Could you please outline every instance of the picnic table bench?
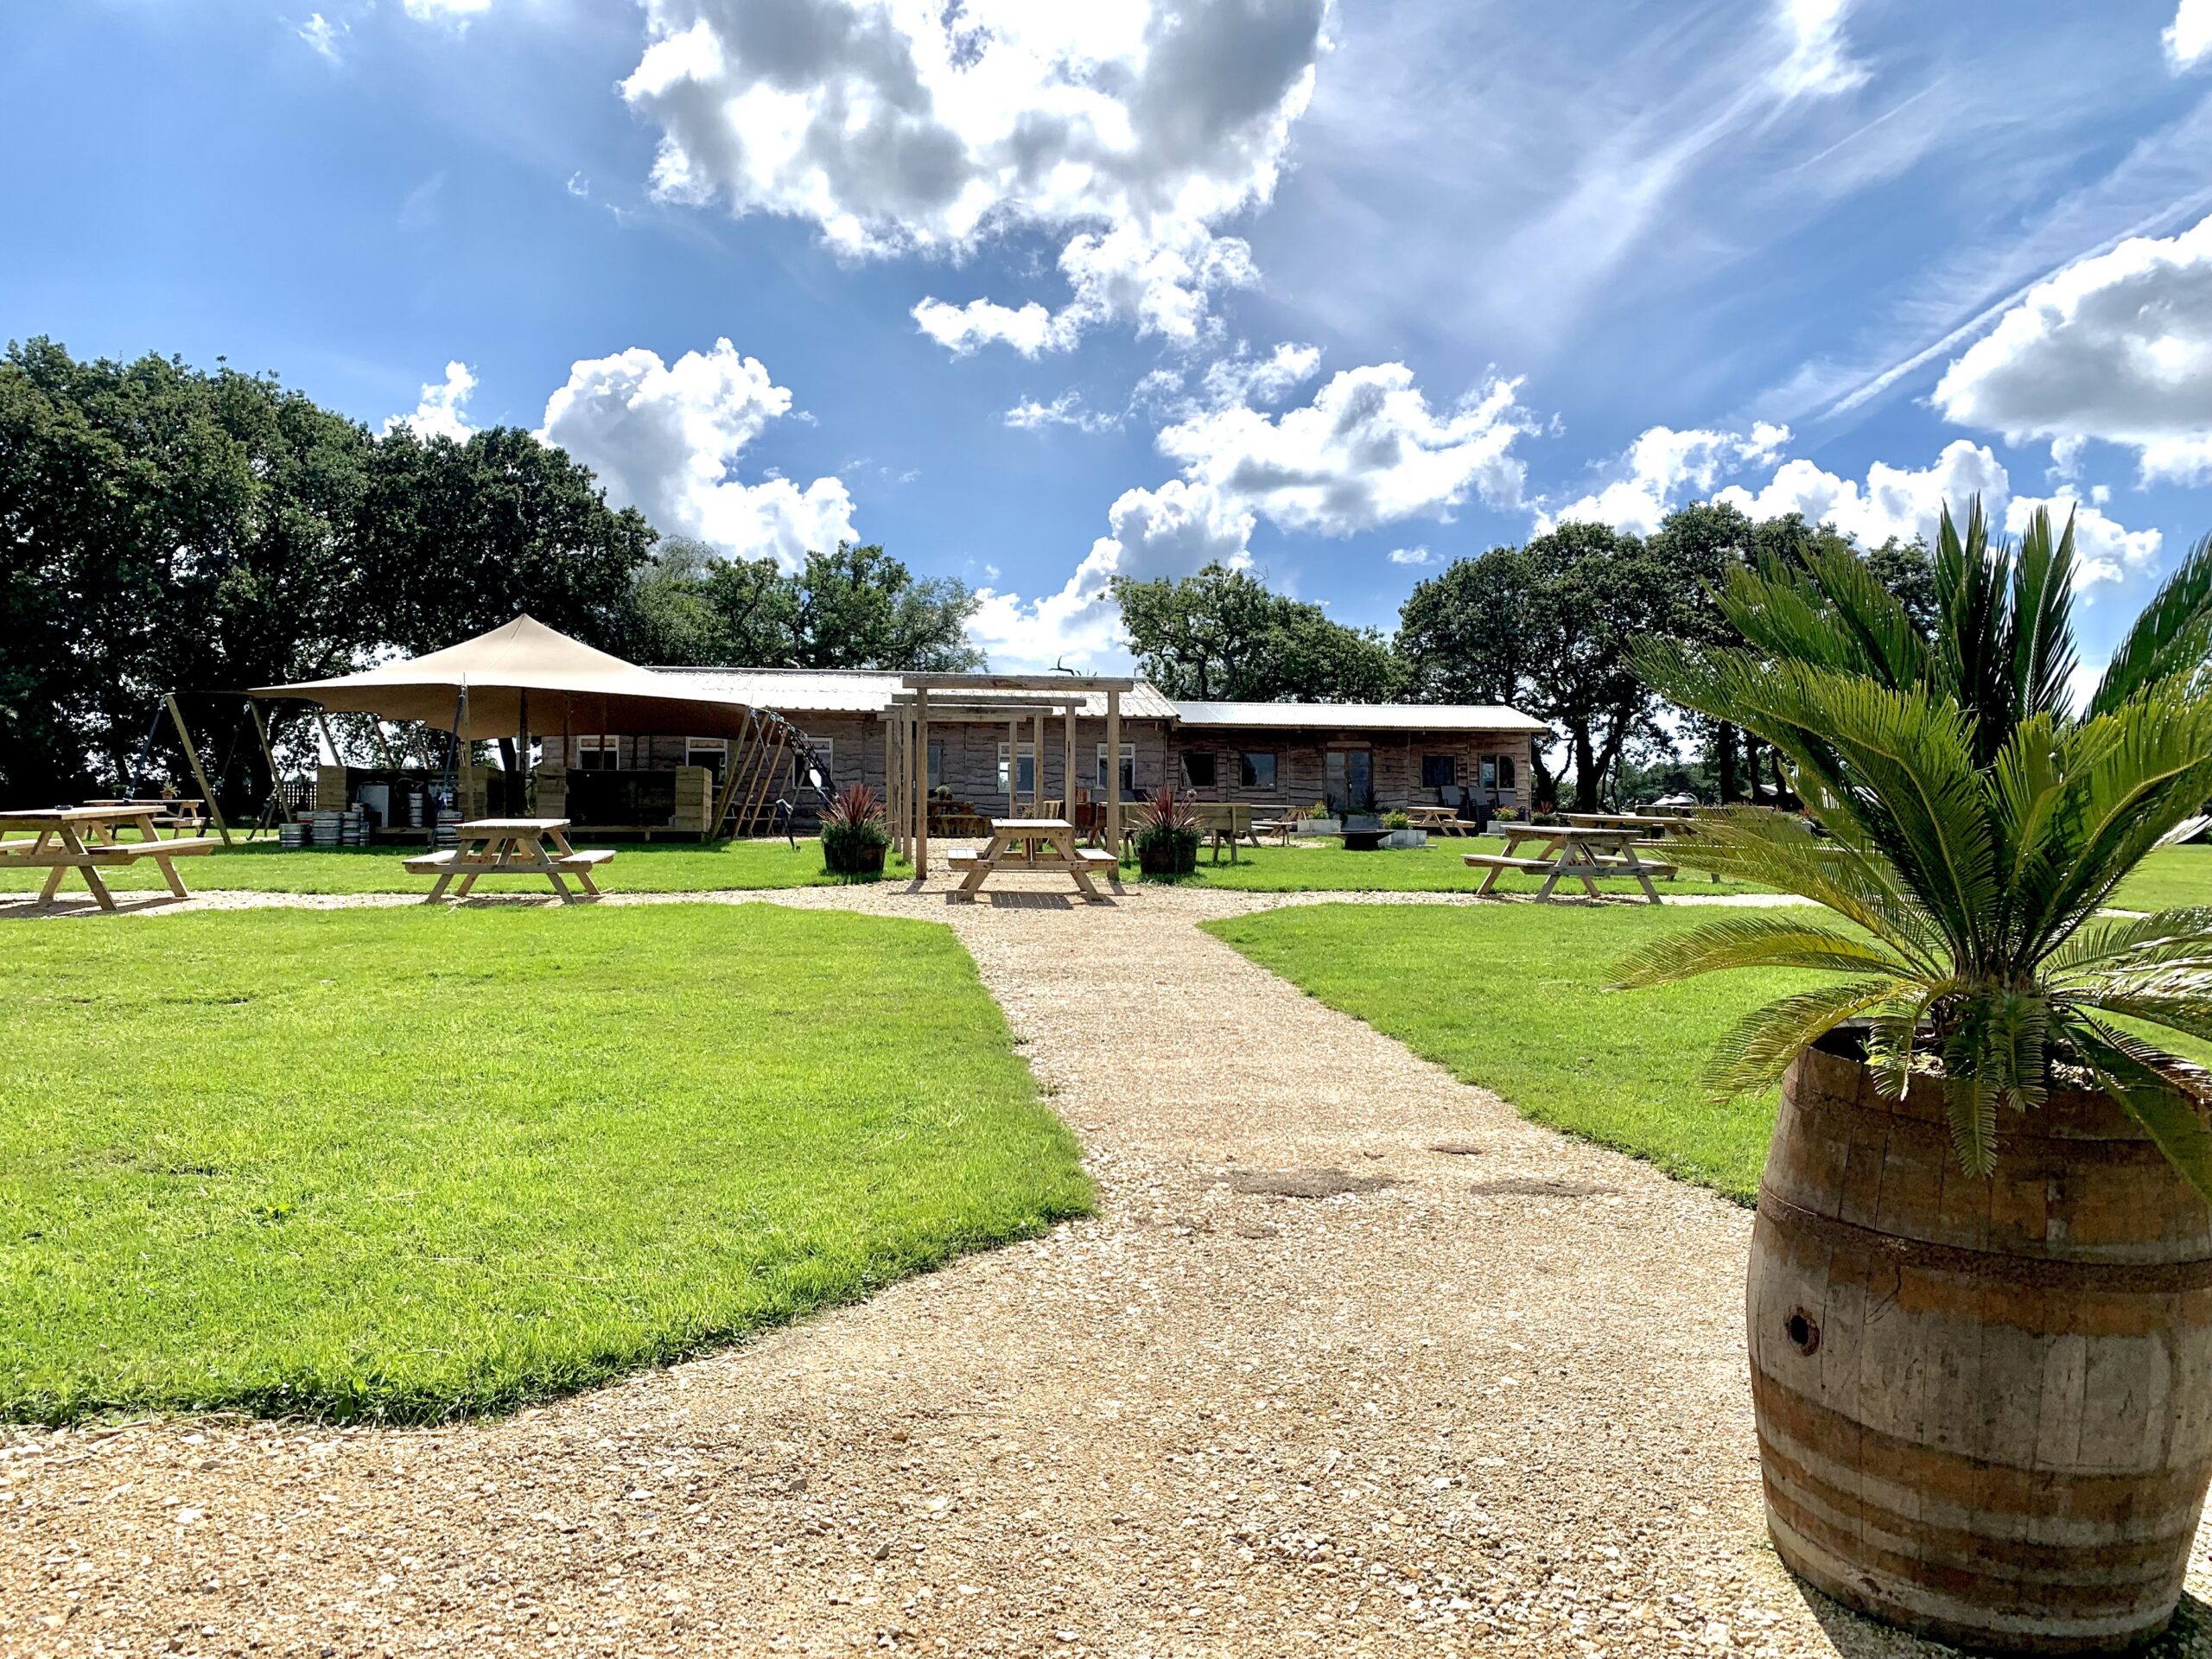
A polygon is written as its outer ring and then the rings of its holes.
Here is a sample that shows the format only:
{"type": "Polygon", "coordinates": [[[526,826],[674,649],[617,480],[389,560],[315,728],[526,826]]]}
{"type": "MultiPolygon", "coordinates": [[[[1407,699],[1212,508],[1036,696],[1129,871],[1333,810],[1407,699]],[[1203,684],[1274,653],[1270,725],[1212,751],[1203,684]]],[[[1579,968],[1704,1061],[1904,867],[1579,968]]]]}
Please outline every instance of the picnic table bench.
{"type": "Polygon", "coordinates": [[[486,874],[543,874],[563,903],[575,902],[563,877],[573,875],[587,897],[601,897],[591,871],[616,856],[612,849],[575,850],[566,837],[570,820],[502,818],[468,821],[456,826],[457,845],[404,860],[404,868],[413,874],[434,874],[438,879],[424,903],[439,902],[455,877],[461,879],[455,899],[467,899],[477,880],[486,874]]]}
{"type": "Polygon", "coordinates": [[[100,867],[126,866],[150,858],[162,874],[171,894],[181,899],[191,896],[170,860],[213,851],[220,842],[214,837],[161,837],[156,822],[162,804],[142,802],[0,812],[0,836],[11,830],[29,832],[29,838],[0,839],[0,868],[42,868],[48,871],[37,902],[51,903],[67,872],[75,870],[102,909],[111,912],[118,907],[99,872],[100,867]],[[124,828],[137,829],[140,840],[122,842],[116,832],[124,828]]]}
{"type": "Polygon", "coordinates": [[[1562,879],[1580,880],[1592,899],[1601,896],[1595,880],[1599,875],[1631,875],[1637,880],[1649,904],[1662,902],[1650,878],[1673,876],[1675,865],[1644,861],[1637,856],[1639,830],[1571,824],[1560,827],[1511,826],[1504,829],[1504,850],[1499,854],[1462,854],[1465,864],[1486,871],[1476,891],[1479,894],[1491,893],[1500,874],[1508,869],[1544,874],[1537,899],[1550,903],[1554,888],[1562,879]],[[1543,842],[1544,851],[1540,856],[1518,855],[1516,849],[1532,842],[1543,842]]]}
{"type": "Polygon", "coordinates": [[[1415,805],[1406,808],[1409,828],[1441,835],[1468,836],[1474,834],[1474,825],[1459,817],[1455,810],[1440,805],[1415,805]]]}
{"type": "Polygon", "coordinates": [[[1075,823],[1065,818],[1008,819],[994,820],[986,848],[954,849],[946,855],[948,868],[965,872],[956,897],[971,900],[993,874],[1003,871],[1058,872],[1068,874],[1084,897],[1096,901],[1102,898],[1090,878],[1094,870],[1110,874],[1119,861],[1112,851],[1077,846],[1075,823]]]}

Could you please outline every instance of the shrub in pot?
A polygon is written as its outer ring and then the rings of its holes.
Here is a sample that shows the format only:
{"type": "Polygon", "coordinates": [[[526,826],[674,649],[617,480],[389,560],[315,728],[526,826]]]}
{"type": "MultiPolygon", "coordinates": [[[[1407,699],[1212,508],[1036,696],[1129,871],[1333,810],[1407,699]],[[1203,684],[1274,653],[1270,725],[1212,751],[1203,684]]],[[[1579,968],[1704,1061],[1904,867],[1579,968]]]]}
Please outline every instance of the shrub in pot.
{"type": "Polygon", "coordinates": [[[1201,837],[1196,815],[1191,804],[1180,798],[1173,784],[1154,791],[1143,808],[1143,820],[1135,839],[1141,874],[1168,880],[1191,874],[1196,869],[1197,854],[1201,837]]]}
{"type": "Polygon", "coordinates": [[[1733,573],[1719,604],[1746,644],[1731,650],[1645,641],[1636,664],[1663,696],[1753,732],[1787,757],[1791,783],[1831,839],[1777,811],[1746,807],[1701,818],[1679,861],[1814,899],[1853,925],[1836,931],[1782,913],[1740,914],[1655,941],[1623,966],[1623,983],[1647,986],[1718,969],[1815,969],[1843,976],[1752,1012],[1714,1056],[1713,1081],[1724,1094],[1782,1085],[1783,1106],[1761,1185],[1748,1279],[1748,1333],[1768,1522],[1782,1560],[1819,1589],[1867,1613],[1974,1648],[2047,1652],[2116,1651],[2160,1630],[2176,1607],[2212,1460],[2212,1077],[2146,1035],[2154,1027],[2212,1039],[2212,908],[2102,917],[2117,886],[2165,832],[2212,795],[2212,538],[2199,545],[2126,634],[2084,708],[2071,706],[2073,539],[2039,512],[2017,550],[1990,542],[1978,502],[1962,537],[1945,512],[1936,555],[1936,620],[1923,631],[1846,549],[1733,573]]]}
{"type": "Polygon", "coordinates": [[[854,785],[841,790],[823,815],[821,833],[821,845],[827,872],[849,877],[880,875],[884,868],[890,838],[874,790],[867,785],[854,785]]]}

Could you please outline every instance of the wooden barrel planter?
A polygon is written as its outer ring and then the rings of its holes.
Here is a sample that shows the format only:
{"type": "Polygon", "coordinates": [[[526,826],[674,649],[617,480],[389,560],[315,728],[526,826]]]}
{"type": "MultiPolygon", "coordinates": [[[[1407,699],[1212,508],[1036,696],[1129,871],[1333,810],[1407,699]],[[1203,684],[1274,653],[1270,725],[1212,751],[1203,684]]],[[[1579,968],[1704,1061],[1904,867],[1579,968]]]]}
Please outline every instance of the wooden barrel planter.
{"type": "Polygon", "coordinates": [[[2046,1107],[2026,1116],[2000,1109],[1999,1170],[1992,1179],[1967,1177],[1951,1152],[1940,1084],[1916,1078],[1904,1102],[1882,1100],[1858,1057],[1858,1034],[1843,1030],[1802,1054],[1790,1069],[1759,1198],[1747,1288],[1750,1352],[1768,1522],[1784,1564],[1827,1595],[1874,1617],[1974,1649],[2047,1654],[2117,1652],[2160,1630],[2175,1610],[2212,1468],[2212,1212],[2116,1103],[2101,1094],[2054,1091],[2046,1107]]]}

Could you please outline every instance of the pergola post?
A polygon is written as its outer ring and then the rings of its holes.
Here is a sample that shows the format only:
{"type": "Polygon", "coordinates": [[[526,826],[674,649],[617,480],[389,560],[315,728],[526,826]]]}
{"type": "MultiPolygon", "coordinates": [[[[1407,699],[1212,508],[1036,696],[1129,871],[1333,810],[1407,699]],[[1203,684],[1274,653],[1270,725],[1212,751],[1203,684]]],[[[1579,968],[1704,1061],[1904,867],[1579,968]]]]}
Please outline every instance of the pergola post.
{"type": "Polygon", "coordinates": [[[1122,804],[1119,772],[1120,747],[1120,690],[1110,687],[1106,692],[1106,734],[1107,759],[1106,775],[1108,849],[1118,861],[1122,852],[1122,804]]]}
{"type": "Polygon", "coordinates": [[[1020,737],[1020,717],[1016,715],[1009,718],[1007,727],[1007,744],[1008,751],[1007,780],[1008,798],[1007,817],[1020,817],[1018,771],[1020,737]]]}
{"type": "Polygon", "coordinates": [[[1045,799],[1046,777],[1043,761],[1044,752],[1045,715],[1041,706],[1033,718],[1033,789],[1031,801],[1032,816],[1041,818],[1044,815],[1043,804],[1045,799]]]}
{"type": "Polygon", "coordinates": [[[926,785],[926,753],[929,696],[926,687],[918,690],[916,700],[914,753],[918,758],[916,769],[918,780],[923,786],[917,790],[917,837],[914,861],[917,880],[926,880],[928,870],[929,835],[928,825],[928,796],[926,785]]]}
{"type": "Polygon", "coordinates": [[[1066,707],[1064,734],[1063,772],[1064,817],[1071,823],[1077,817],[1076,771],[1077,759],[1077,720],[1081,699],[1071,697],[1066,707]]]}
{"type": "Polygon", "coordinates": [[[254,724],[260,747],[269,771],[271,786],[270,799],[274,802],[283,822],[287,823],[293,822],[291,811],[282,801],[282,785],[266,727],[256,702],[249,696],[246,705],[254,724]]]}
{"type": "Polygon", "coordinates": [[[168,708],[178,734],[187,760],[195,778],[199,782],[208,808],[224,846],[227,849],[232,845],[231,836],[183,720],[176,698],[173,693],[167,695],[168,708]]]}

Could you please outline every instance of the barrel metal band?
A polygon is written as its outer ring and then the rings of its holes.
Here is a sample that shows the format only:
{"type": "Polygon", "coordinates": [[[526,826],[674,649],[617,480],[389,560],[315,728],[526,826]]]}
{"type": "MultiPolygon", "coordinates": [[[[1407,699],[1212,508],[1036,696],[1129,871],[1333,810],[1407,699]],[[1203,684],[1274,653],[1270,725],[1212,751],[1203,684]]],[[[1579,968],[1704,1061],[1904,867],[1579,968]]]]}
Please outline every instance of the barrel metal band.
{"type": "Polygon", "coordinates": [[[2009,1255],[1902,1237],[1807,1210],[1761,1187],[1758,1211],[1783,1228],[1845,1250],[1894,1262],[1900,1267],[2038,1288],[2072,1289],[2136,1294],[2170,1294],[2212,1287],[2212,1258],[2166,1262],[2112,1262],[2009,1255]]]}

